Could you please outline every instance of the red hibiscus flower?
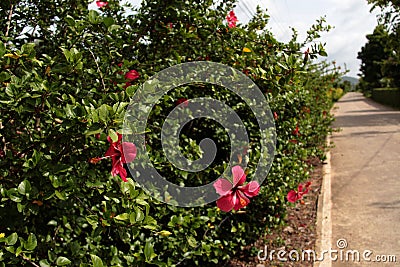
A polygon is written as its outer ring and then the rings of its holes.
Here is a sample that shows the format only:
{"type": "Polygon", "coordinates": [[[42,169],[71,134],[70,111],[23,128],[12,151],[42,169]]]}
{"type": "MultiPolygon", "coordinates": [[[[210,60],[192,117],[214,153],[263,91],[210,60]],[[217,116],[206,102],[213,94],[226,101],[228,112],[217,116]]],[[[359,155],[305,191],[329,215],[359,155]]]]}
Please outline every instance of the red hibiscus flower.
{"type": "Polygon", "coordinates": [[[132,81],[138,79],[140,77],[139,73],[135,70],[131,70],[129,71],[125,74],[125,78],[130,81],[132,81]]]}
{"type": "Polygon", "coordinates": [[[213,185],[217,193],[221,196],[216,203],[218,208],[219,208],[223,211],[228,212],[233,209],[238,210],[248,205],[250,202],[249,198],[253,197],[259,194],[260,186],[257,181],[252,181],[243,186],[246,179],[246,176],[243,169],[239,166],[234,166],[232,169],[233,180],[233,184],[228,180],[224,178],[219,178],[213,185]]]}
{"type": "Polygon", "coordinates": [[[135,144],[128,142],[121,142],[122,138],[121,134],[117,133],[118,135],[118,140],[114,143],[109,135],[107,138],[110,144],[110,146],[106,152],[104,157],[100,158],[91,158],[90,163],[97,164],[100,160],[111,157],[112,161],[112,167],[111,174],[114,176],[119,175],[124,182],[127,182],[127,172],[123,164],[132,162],[136,158],[137,150],[135,144]]]}
{"type": "Polygon", "coordinates": [[[103,8],[107,6],[108,4],[108,2],[98,1],[96,1],[96,5],[100,8],[103,8]]]}
{"type": "Polygon", "coordinates": [[[182,107],[187,107],[189,103],[188,99],[184,98],[179,98],[176,102],[176,104],[177,106],[183,103],[182,107]]]}
{"type": "Polygon", "coordinates": [[[292,134],[296,136],[300,136],[301,134],[299,132],[299,127],[297,124],[295,130],[292,131],[292,134]]]}
{"type": "Polygon", "coordinates": [[[124,86],[122,87],[125,89],[133,84],[129,83],[131,82],[126,82],[124,86]]]}
{"type": "Polygon", "coordinates": [[[293,190],[290,191],[287,195],[287,200],[292,203],[294,203],[298,200],[302,199],[303,195],[307,194],[309,190],[309,186],[311,185],[311,182],[307,182],[305,185],[301,184],[299,184],[298,189],[297,191],[293,190]]]}
{"type": "Polygon", "coordinates": [[[227,15],[226,19],[228,23],[228,27],[231,28],[236,27],[236,23],[238,20],[233,10],[229,12],[229,15],[227,15]]]}

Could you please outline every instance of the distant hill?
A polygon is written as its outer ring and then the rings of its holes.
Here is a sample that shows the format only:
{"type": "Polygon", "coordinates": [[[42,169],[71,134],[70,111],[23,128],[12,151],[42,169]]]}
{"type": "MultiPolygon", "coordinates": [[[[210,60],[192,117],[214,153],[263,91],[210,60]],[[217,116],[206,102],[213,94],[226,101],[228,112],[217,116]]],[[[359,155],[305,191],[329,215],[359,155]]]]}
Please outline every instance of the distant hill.
{"type": "Polygon", "coordinates": [[[359,79],[354,77],[347,76],[343,76],[342,79],[342,81],[346,81],[350,83],[351,84],[351,88],[350,91],[354,91],[355,90],[357,85],[359,81],[359,79]]]}
{"type": "Polygon", "coordinates": [[[358,78],[347,76],[343,76],[342,79],[344,81],[348,81],[354,86],[358,84],[359,80],[358,78]]]}

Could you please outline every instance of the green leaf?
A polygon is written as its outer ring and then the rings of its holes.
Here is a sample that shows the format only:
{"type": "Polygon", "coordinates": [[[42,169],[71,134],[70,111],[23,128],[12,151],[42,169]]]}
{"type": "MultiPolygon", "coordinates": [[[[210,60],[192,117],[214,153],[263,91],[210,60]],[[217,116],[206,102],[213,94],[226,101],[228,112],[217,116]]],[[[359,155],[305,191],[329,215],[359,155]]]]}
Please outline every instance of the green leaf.
{"type": "Polygon", "coordinates": [[[61,200],[66,200],[65,192],[63,191],[61,192],[57,190],[55,190],[55,195],[61,200]]]}
{"type": "Polygon", "coordinates": [[[71,262],[68,258],[61,256],[57,258],[56,262],[57,266],[64,266],[70,264],[71,264],[71,262]]]}
{"type": "Polygon", "coordinates": [[[22,246],[20,246],[16,249],[15,254],[17,256],[19,256],[19,253],[20,255],[23,250],[22,246]]]}
{"type": "Polygon", "coordinates": [[[89,130],[85,132],[85,135],[88,136],[94,135],[102,132],[102,131],[101,127],[100,129],[93,130],[89,130]]]}
{"type": "Polygon", "coordinates": [[[127,213],[123,213],[118,215],[114,218],[117,220],[126,221],[129,219],[129,214],[127,213]]]}
{"type": "Polygon", "coordinates": [[[157,233],[158,234],[164,237],[167,237],[172,234],[171,232],[166,230],[163,230],[157,233]]]}
{"type": "Polygon", "coordinates": [[[116,24],[112,25],[109,27],[108,26],[108,31],[111,32],[112,32],[121,28],[121,26],[119,25],[114,25],[116,24]]]}
{"type": "Polygon", "coordinates": [[[91,255],[92,264],[93,262],[93,267],[102,267],[104,266],[102,261],[101,258],[96,255],[91,254],[90,257],[91,255]]]}
{"type": "Polygon", "coordinates": [[[126,88],[126,92],[129,97],[131,97],[135,94],[136,90],[136,87],[134,86],[129,86],[126,88]]]}
{"type": "Polygon", "coordinates": [[[14,93],[12,89],[8,86],[7,88],[6,86],[5,92],[8,96],[13,97],[14,95],[14,93]]]}
{"type": "Polygon", "coordinates": [[[108,134],[112,140],[113,142],[117,142],[118,140],[118,135],[114,130],[110,129],[109,128],[108,134]]]}
{"type": "Polygon", "coordinates": [[[47,225],[52,226],[57,226],[57,224],[58,224],[56,220],[50,220],[47,224],[47,225]]]}
{"type": "Polygon", "coordinates": [[[18,196],[14,195],[10,195],[9,197],[11,201],[16,202],[17,202],[17,203],[22,201],[22,198],[18,196]]]}
{"type": "Polygon", "coordinates": [[[48,259],[43,259],[45,260],[40,260],[39,263],[40,267],[51,267],[51,266],[47,260],[48,259]]]}
{"type": "Polygon", "coordinates": [[[98,12],[94,10],[90,10],[89,12],[89,16],[88,18],[90,23],[93,24],[99,24],[101,21],[101,17],[100,17],[98,12]]]}
{"type": "Polygon", "coordinates": [[[105,104],[104,104],[100,106],[98,110],[99,118],[101,121],[106,122],[108,121],[109,113],[109,106],[105,104]]]}
{"type": "Polygon", "coordinates": [[[140,208],[135,207],[135,212],[136,216],[135,217],[135,221],[138,222],[142,221],[145,217],[144,213],[143,212],[140,208]]]}
{"type": "Polygon", "coordinates": [[[26,54],[30,55],[34,53],[35,51],[34,52],[35,43],[25,43],[27,44],[23,44],[21,48],[21,52],[22,54],[26,54]]]}
{"type": "Polygon", "coordinates": [[[4,71],[0,73],[0,82],[3,82],[9,80],[11,77],[11,75],[7,72],[4,71]]]}
{"type": "Polygon", "coordinates": [[[32,233],[31,233],[28,238],[26,243],[24,244],[24,248],[28,250],[33,250],[35,249],[37,245],[37,241],[36,236],[32,233]]]}
{"type": "Polygon", "coordinates": [[[197,241],[194,237],[190,235],[190,236],[187,237],[187,239],[189,246],[194,247],[198,246],[197,245],[197,241]]]}
{"type": "Polygon", "coordinates": [[[157,256],[154,252],[154,248],[153,250],[154,245],[149,241],[146,241],[145,247],[144,249],[144,253],[146,261],[147,262],[149,263],[153,258],[157,256]]]}
{"type": "Polygon", "coordinates": [[[10,246],[11,246],[15,245],[18,239],[18,237],[17,233],[13,233],[7,237],[6,244],[10,246]]]}
{"type": "Polygon", "coordinates": [[[103,22],[107,28],[115,23],[115,20],[111,17],[107,17],[103,19],[103,22]]]}
{"type": "Polygon", "coordinates": [[[21,195],[25,195],[29,193],[31,190],[31,186],[29,181],[25,180],[21,182],[18,187],[18,191],[21,195]]]}
{"type": "Polygon", "coordinates": [[[0,58],[2,58],[6,52],[6,48],[3,42],[0,42],[0,58]]]}
{"type": "Polygon", "coordinates": [[[65,57],[69,63],[71,60],[71,56],[72,56],[70,51],[68,49],[62,48],[61,48],[65,57]]]}
{"type": "Polygon", "coordinates": [[[86,216],[86,221],[91,225],[94,227],[95,227],[99,224],[98,223],[99,220],[97,215],[90,215],[86,216]]]}
{"type": "Polygon", "coordinates": [[[319,51],[319,55],[326,57],[329,55],[325,52],[327,51],[321,50],[319,51]]]}
{"type": "Polygon", "coordinates": [[[68,15],[65,17],[65,20],[69,26],[73,27],[74,25],[75,27],[75,23],[76,23],[74,18],[72,16],[68,15]]]}

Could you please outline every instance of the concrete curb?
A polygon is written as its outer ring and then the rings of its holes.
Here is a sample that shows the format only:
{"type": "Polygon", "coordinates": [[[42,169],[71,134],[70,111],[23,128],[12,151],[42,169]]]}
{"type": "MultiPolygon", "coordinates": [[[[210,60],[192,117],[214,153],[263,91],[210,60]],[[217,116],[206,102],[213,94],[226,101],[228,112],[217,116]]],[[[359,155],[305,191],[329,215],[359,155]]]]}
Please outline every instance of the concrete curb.
{"type": "MultiPolygon", "coordinates": [[[[331,210],[332,206],[331,197],[331,154],[328,149],[326,156],[326,163],[323,167],[323,179],[320,194],[318,198],[317,219],[316,232],[317,230],[317,238],[315,246],[315,252],[317,256],[313,265],[315,267],[331,267],[332,263],[331,259],[329,255],[325,254],[323,259],[320,258],[323,256],[323,251],[330,251],[332,242],[332,225],[331,210]]],[[[330,140],[330,136],[328,136],[326,141],[329,148],[331,143],[330,140]]]]}

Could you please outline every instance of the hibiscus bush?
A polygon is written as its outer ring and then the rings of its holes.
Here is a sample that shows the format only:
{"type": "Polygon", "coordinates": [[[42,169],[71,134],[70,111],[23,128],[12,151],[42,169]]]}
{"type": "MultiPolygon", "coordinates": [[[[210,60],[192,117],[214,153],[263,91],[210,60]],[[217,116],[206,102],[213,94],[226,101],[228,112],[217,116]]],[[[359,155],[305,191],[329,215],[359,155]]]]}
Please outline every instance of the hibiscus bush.
{"type": "MultiPolygon", "coordinates": [[[[326,56],[325,47],[316,41],[322,32],[330,29],[322,18],[312,26],[305,41],[298,41],[296,31],[289,43],[278,42],[267,29],[268,15],[260,9],[250,23],[244,24],[238,21],[233,10],[235,1],[142,1],[141,7],[135,8],[116,0],[93,2],[89,10],[87,0],[7,0],[1,2],[0,83],[0,266],[183,266],[220,266],[244,246],[250,244],[264,232],[265,228],[279,226],[284,218],[288,192],[307,179],[310,158],[324,159],[325,139],[332,119],[329,113],[332,101],[329,93],[343,73],[328,63],[315,63],[316,56],[326,56]],[[194,208],[182,208],[162,203],[147,195],[126,169],[126,164],[135,163],[138,145],[121,140],[123,118],[130,99],[142,83],[159,71],[177,64],[192,61],[215,61],[234,67],[252,79],[264,93],[274,115],[277,137],[275,159],[268,177],[263,184],[245,183],[246,177],[251,175],[260,153],[260,132],[248,106],[229,90],[212,85],[200,84],[181,86],[167,93],[152,110],[146,134],[146,144],[152,162],[163,175],[176,184],[199,185],[219,179],[214,185],[216,192],[236,200],[227,202],[222,197],[216,203],[194,208]],[[208,96],[225,102],[237,112],[248,129],[251,147],[244,148],[249,154],[238,155],[231,177],[218,178],[227,166],[230,148],[229,137],[220,125],[208,119],[198,119],[182,130],[180,146],[184,154],[195,159],[202,155],[197,142],[208,136],[219,145],[215,163],[200,173],[189,173],[171,167],[161,148],[160,129],[167,113],[177,105],[190,105],[190,98],[208,96]],[[234,182],[227,191],[227,179],[234,182]],[[247,163],[248,168],[243,171],[242,164],[247,163]]],[[[305,191],[291,192],[290,200],[298,200],[305,191]]]]}

